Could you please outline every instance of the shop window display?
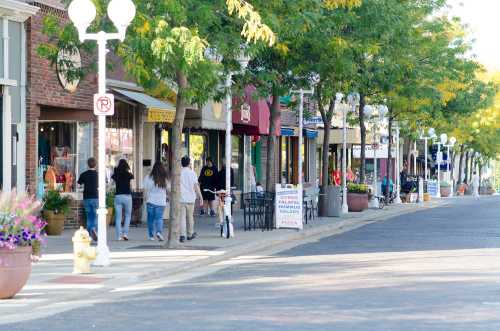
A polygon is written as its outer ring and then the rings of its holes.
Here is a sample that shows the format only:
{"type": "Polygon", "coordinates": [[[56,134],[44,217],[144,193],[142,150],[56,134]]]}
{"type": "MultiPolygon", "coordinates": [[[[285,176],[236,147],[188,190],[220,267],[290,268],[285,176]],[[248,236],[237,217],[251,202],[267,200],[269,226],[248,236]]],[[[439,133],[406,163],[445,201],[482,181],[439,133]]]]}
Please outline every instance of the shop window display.
{"type": "Polygon", "coordinates": [[[92,127],[90,123],[68,122],[39,122],[38,146],[39,174],[39,188],[37,191],[41,194],[46,190],[56,190],[62,192],[74,192],[77,190],[75,183],[79,173],[85,170],[84,165],[86,160],[91,154],[92,127]]]}
{"type": "Polygon", "coordinates": [[[114,168],[117,166],[120,159],[125,159],[130,166],[132,173],[134,172],[134,137],[133,133],[134,125],[134,111],[133,107],[127,104],[118,102],[115,105],[115,115],[113,116],[107,117],[106,130],[106,146],[107,168],[107,179],[109,183],[114,168]]]}

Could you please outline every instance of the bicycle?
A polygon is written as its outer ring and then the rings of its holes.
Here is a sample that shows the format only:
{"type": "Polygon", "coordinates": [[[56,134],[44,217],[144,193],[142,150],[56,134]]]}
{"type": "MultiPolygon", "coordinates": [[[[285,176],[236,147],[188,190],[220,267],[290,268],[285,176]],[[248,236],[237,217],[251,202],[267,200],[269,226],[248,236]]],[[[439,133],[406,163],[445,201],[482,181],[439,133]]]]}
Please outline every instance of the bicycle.
{"type": "Polygon", "coordinates": [[[230,210],[232,202],[229,204],[225,205],[226,194],[226,190],[216,190],[204,189],[204,191],[214,194],[219,198],[219,202],[217,207],[217,211],[219,216],[219,220],[218,224],[220,225],[221,237],[226,237],[228,240],[230,237],[234,237],[234,228],[232,223],[231,214],[231,210],[230,210]],[[223,221],[225,216],[225,222],[223,221]]]}

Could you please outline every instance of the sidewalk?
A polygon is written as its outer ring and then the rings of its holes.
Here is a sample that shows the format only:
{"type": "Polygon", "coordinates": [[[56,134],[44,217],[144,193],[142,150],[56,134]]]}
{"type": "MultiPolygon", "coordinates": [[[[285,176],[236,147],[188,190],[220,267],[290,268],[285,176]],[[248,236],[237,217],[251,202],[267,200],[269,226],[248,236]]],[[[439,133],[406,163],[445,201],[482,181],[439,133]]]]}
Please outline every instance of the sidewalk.
{"type": "MultiPolygon", "coordinates": [[[[162,243],[148,241],[145,227],[131,228],[129,242],[109,240],[112,260],[112,265],[104,268],[93,268],[94,275],[72,275],[72,244],[71,240],[74,230],[68,230],[60,237],[49,237],[41,260],[34,265],[30,280],[21,293],[11,300],[0,301],[0,323],[14,322],[27,319],[21,311],[29,309],[31,319],[91,303],[84,300],[106,299],[106,295],[125,287],[163,278],[246,254],[251,254],[283,244],[311,237],[319,238],[349,231],[373,222],[424,209],[437,207],[446,204],[448,200],[436,200],[421,205],[411,204],[394,205],[381,210],[370,210],[360,213],[351,213],[341,218],[318,218],[312,221],[301,231],[283,229],[270,231],[243,231],[242,213],[235,215],[236,237],[231,239],[220,238],[220,230],[214,226],[215,218],[199,216],[196,220],[196,230],[199,237],[192,241],[186,242],[182,249],[174,250],[164,249],[162,243]]],[[[109,238],[114,238],[114,228],[110,227],[108,233],[109,238]]]]}

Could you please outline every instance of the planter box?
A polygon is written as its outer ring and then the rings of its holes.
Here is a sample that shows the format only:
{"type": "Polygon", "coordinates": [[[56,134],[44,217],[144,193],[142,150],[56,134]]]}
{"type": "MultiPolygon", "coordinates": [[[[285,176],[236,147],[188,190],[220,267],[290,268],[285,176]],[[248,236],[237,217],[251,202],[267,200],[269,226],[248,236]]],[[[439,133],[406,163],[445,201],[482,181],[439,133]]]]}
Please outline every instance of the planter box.
{"type": "Polygon", "coordinates": [[[43,213],[44,218],[47,223],[47,225],[45,228],[46,234],[49,235],[53,236],[57,235],[61,235],[64,229],[64,225],[65,221],[66,218],[64,214],[56,214],[52,211],[48,211],[46,209],[43,213]]]}
{"type": "Polygon", "coordinates": [[[0,299],[8,299],[14,297],[25,285],[31,273],[31,255],[32,251],[31,247],[17,247],[13,250],[5,248],[0,248],[0,299]]]}
{"type": "Polygon", "coordinates": [[[451,186],[443,187],[443,185],[440,189],[441,197],[449,197],[451,194],[451,186]]]}
{"type": "Polygon", "coordinates": [[[431,195],[428,193],[424,193],[423,198],[424,202],[432,201],[431,200],[431,195]]]}
{"type": "Polygon", "coordinates": [[[354,193],[347,193],[347,202],[349,209],[350,212],[360,212],[366,209],[368,209],[368,194],[366,193],[362,194],[354,193]]]}
{"type": "Polygon", "coordinates": [[[408,198],[408,202],[411,203],[416,203],[418,200],[418,194],[416,193],[409,193],[408,198]]]}

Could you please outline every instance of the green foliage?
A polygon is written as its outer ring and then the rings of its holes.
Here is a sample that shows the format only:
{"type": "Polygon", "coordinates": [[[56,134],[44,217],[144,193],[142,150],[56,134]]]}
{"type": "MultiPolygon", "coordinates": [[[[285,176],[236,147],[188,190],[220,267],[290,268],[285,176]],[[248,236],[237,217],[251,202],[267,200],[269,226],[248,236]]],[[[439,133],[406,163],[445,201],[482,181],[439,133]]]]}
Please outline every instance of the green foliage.
{"type": "Polygon", "coordinates": [[[46,194],[43,200],[43,210],[52,211],[56,214],[62,214],[66,215],[70,212],[69,204],[70,206],[70,201],[68,197],[62,197],[58,191],[53,190],[49,190],[46,194]]]}
{"type": "Polygon", "coordinates": [[[368,185],[364,184],[348,183],[347,182],[347,187],[348,193],[350,193],[363,194],[368,193],[368,185]]]}
{"type": "Polygon", "coordinates": [[[113,191],[108,191],[106,194],[106,207],[109,208],[113,208],[114,206],[115,196],[115,192],[113,191]]]}

